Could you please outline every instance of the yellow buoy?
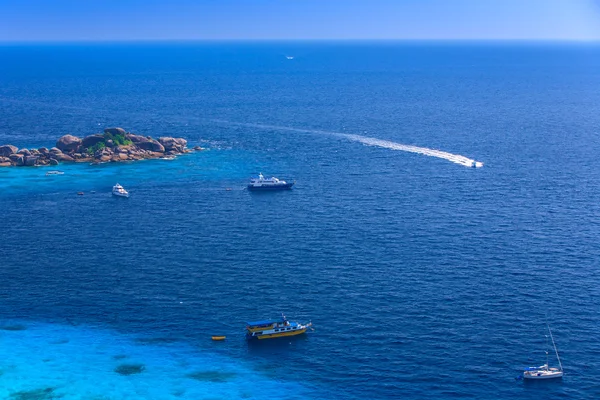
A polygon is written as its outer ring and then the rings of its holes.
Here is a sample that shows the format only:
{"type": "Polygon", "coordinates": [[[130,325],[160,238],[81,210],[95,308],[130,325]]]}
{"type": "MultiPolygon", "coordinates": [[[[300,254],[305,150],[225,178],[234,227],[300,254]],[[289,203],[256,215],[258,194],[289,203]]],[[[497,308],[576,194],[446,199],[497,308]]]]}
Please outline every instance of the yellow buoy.
{"type": "Polygon", "coordinates": [[[212,340],[215,341],[222,341],[226,339],[226,336],[212,336],[212,340]]]}

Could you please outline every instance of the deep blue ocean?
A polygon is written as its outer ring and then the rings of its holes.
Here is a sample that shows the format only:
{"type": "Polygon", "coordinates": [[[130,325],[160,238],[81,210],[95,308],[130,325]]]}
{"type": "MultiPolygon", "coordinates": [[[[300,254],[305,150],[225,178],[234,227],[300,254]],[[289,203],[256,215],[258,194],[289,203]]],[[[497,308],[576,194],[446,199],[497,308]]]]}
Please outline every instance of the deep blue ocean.
{"type": "Polygon", "coordinates": [[[127,164],[61,165],[64,176],[45,177],[46,168],[2,168],[0,179],[0,399],[350,399],[549,398],[589,399],[600,397],[600,44],[555,43],[311,42],[213,43],[33,44],[0,46],[0,144],[50,147],[64,133],[85,136],[116,125],[142,135],[183,137],[207,150],[176,158],[127,164]],[[250,344],[244,338],[245,321],[279,316],[283,311],[291,321],[313,321],[315,331],[301,337],[250,344]],[[545,363],[547,321],[551,326],[566,374],[561,381],[532,384],[516,380],[523,367],[545,363]],[[253,194],[244,189],[249,177],[258,173],[297,181],[293,191],[253,194]],[[117,181],[132,193],[130,199],[111,198],[110,189],[117,181]],[[136,365],[139,373],[126,375],[116,372],[124,365],[136,365]],[[225,342],[211,342],[211,335],[228,335],[225,342]]]}

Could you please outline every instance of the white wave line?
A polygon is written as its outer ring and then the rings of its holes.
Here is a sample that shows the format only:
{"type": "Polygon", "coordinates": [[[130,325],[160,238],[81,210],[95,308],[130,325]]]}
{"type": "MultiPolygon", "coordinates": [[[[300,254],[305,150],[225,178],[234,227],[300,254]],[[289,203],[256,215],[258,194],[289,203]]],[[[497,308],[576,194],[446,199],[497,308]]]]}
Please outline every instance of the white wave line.
{"type": "Polygon", "coordinates": [[[480,162],[462,155],[455,154],[439,150],[429,148],[403,144],[395,142],[354,134],[297,128],[269,125],[249,123],[243,123],[220,120],[213,120],[210,121],[231,125],[250,127],[269,130],[319,134],[343,138],[370,146],[374,146],[393,150],[409,152],[443,159],[467,167],[474,167],[479,168],[483,166],[483,162],[480,162]]]}

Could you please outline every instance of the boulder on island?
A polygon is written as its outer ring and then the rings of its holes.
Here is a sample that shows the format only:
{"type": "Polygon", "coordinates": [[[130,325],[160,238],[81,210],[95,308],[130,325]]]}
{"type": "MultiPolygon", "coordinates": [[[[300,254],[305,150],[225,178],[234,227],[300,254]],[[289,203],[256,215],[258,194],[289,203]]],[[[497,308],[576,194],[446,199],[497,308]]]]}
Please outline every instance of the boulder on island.
{"type": "Polygon", "coordinates": [[[146,137],[141,135],[137,135],[128,133],[128,134],[125,135],[125,138],[129,140],[135,144],[149,141],[150,140],[146,137]]]}
{"type": "Polygon", "coordinates": [[[58,139],[56,144],[56,148],[57,148],[64,152],[69,152],[77,150],[82,143],[81,139],[75,136],[71,135],[65,135],[58,139]]]}
{"type": "Polygon", "coordinates": [[[140,142],[136,143],[137,147],[144,150],[148,150],[154,152],[164,153],[165,149],[163,145],[162,145],[158,142],[159,141],[146,139],[146,141],[144,142],[140,142]]]}
{"type": "Polygon", "coordinates": [[[178,152],[183,152],[183,151],[187,145],[187,141],[185,139],[169,137],[159,137],[158,142],[168,151],[174,150],[178,152]]]}
{"type": "Polygon", "coordinates": [[[7,157],[13,154],[17,153],[18,149],[16,146],[10,145],[2,145],[4,146],[0,146],[0,156],[3,157],[7,157]]]}
{"type": "Polygon", "coordinates": [[[33,166],[37,164],[38,158],[37,156],[31,156],[29,155],[24,157],[24,161],[23,165],[26,166],[33,166]]]}
{"type": "Polygon", "coordinates": [[[91,135],[84,138],[81,143],[83,148],[87,148],[92,147],[99,143],[104,142],[105,140],[104,136],[101,134],[94,134],[96,135],[91,135]]]}
{"type": "Polygon", "coordinates": [[[24,163],[24,158],[25,156],[21,154],[12,154],[8,157],[11,161],[13,163],[17,166],[22,166],[24,163]]]}
{"type": "Polygon", "coordinates": [[[53,158],[59,161],[67,161],[72,162],[76,160],[72,157],[66,154],[63,153],[53,154],[53,158]]]}
{"type": "Polygon", "coordinates": [[[116,127],[114,128],[108,128],[104,129],[104,133],[113,135],[114,136],[118,135],[125,136],[127,132],[122,128],[116,127]]]}

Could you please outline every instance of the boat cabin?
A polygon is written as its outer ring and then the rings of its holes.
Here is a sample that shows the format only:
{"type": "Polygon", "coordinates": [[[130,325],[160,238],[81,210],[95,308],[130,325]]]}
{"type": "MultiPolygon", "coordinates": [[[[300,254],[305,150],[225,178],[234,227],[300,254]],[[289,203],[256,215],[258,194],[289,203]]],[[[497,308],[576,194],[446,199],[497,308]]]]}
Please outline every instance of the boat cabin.
{"type": "Polygon", "coordinates": [[[274,329],[278,331],[282,328],[289,327],[291,323],[287,319],[283,318],[282,319],[272,320],[263,320],[259,321],[247,322],[247,327],[246,327],[249,332],[256,332],[274,329]]]}

